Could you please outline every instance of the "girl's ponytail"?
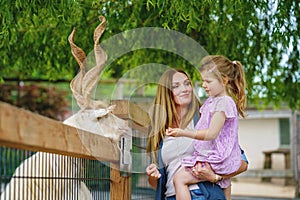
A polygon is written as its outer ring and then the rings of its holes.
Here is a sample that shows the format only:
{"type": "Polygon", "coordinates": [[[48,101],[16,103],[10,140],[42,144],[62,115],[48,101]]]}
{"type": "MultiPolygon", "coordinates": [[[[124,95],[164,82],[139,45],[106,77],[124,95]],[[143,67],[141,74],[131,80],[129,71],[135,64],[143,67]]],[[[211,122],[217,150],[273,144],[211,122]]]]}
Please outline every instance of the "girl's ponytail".
{"type": "Polygon", "coordinates": [[[233,77],[231,78],[229,82],[230,88],[230,93],[233,95],[237,105],[237,109],[240,115],[244,118],[246,117],[245,113],[244,112],[246,105],[246,80],[244,70],[242,64],[238,61],[233,61],[232,63],[234,74],[233,72],[233,77]]]}

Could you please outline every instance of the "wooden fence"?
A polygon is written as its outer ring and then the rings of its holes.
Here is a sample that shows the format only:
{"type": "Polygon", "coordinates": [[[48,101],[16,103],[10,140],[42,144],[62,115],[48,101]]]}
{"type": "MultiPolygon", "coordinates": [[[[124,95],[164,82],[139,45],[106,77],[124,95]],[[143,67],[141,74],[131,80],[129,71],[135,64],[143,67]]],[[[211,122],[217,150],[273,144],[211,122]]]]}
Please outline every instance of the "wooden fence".
{"type": "MultiPolygon", "coordinates": [[[[117,200],[126,200],[131,199],[131,175],[123,176],[120,170],[120,160],[121,154],[117,144],[105,137],[84,131],[79,131],[75,128],[62,123],[17,107],[12,106],[6,103],[0,102],[0,146],[4,146],[26,150],[47,152],[76,157],[109,162],[111,167],[110,174],[110,199],[117,200]],[[81,138],[86,138],[83,145],[81,138]]],[[[149,121],[147,113],[142,111],[141,108],[134,104],[127,101],[115,101],[111,103],[116,105],[114,114],[128,121],[130,127],[137,130],[144,131],[148,125],[149,121]]]]}

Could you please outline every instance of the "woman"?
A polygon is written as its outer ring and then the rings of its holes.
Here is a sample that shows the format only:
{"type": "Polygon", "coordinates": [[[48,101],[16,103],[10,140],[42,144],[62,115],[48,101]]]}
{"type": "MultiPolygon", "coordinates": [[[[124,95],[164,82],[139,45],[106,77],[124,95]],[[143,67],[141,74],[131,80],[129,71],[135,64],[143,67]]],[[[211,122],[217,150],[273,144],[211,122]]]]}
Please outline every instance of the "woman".
{"type": "MultiPolygon", "coordinates": [[[[180,168],[182,157],[191,156],[194,150],[193,145],[193,139],[185,137],[170,137],[166,136],[166,129],[170,127],[186,129],[193,129],[199,117],[199,109],[200,105],[198,99],[195,97],[190,79],[184,71],[180,70],[168,69],[160,78],[154,103],[154,107],[151,116],[151,124],[148,139],[147,152],[151,154],[152,164],[147,167],[146,171],[150,185],[156,190],[156,199],[166,199],[170,200],[175,199],[175,191],[173,183],[173,177],[180,168]]],[[[204,168],[200,163],[193,168],[193,175],[199,178],[199,183],[189,186],[191,196],[193,200],[200,199],[225,199],[224,193],[220,187],[214,183],[224,178],[228,178],[247,170],[247,162],[242,160],[242,164],[237,172],[226,176],[215,174],[206,162],[204,168]]]]}

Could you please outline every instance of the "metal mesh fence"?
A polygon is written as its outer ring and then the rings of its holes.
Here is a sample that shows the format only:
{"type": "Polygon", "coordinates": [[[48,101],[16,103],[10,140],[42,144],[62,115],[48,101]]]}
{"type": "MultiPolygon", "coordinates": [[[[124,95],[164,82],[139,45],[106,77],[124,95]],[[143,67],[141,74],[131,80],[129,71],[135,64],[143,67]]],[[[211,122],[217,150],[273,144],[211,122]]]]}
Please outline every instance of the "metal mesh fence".
{"type": "MultiPolygon", "coordinates": [[[[110,169],[108,163],[104,163],[96,160],[91,160],[43,152],[34,152],[26,150],[17,149],[6,147],[0,147],[0,199],[5,200],[87,200],[91,199],[96,200],[110,200],[110,169]]],[[[143,172],[138,173],[132,173],[132,199],[141,200],[154,199],[154,191],[148,186],[147,177],[143,172]]],[[[135,161],[135,165],[140,164],[135,161]]]]}
{"type": "Polygon", "coordinates": [[[17,200],[28,199],[33,200],[37,199],[50,200],[63,200],[82,199],[86,200],[91,199],[109,199],[110,181],[110,169],[108,165],[96,160],[91,160],[49,153],[39,152],[35,152],[5,147],[0,147],[0,168],[1,200],[17,200]]]}
{"type": "MultiPolygon", "coordinates": [[[[37,199],[54,200],[91,199],[100,200],[110,199],[110,170],[109,163],[104,163],[97,160],[92,160],[43,152],[35,152],[2,146],[0,146],[0,200],[23,200],[28,199],[33,200],[37,199]]],[[[132,164],[132,183],[131,187],[132,194],[131,199],[154,199],[154,191],[149,185],[145,171],[146,166],[150,163],[146,153],[145,147],[147,142],[147,138],[137,131],[133,131],[132,164]]]]}

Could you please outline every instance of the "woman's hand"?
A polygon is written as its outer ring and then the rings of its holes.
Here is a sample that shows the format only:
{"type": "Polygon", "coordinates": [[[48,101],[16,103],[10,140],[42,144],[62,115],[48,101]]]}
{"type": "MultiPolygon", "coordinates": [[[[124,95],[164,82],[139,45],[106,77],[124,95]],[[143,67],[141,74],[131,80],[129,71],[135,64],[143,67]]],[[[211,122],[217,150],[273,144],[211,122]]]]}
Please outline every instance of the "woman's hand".
{"type": "Polygon", "coordinates": [[[147,175],[157,179],[160,178],[161,175],[158,170],[156,165],[152,163],[152,164],[149,165],[146,169],[146,173],[147,175]]]}
{"type": "Polygon", "coordinates": [[[197,162],[193,168],[192,167],[191,173],[197,178],[202,181],[206,181],[215,182],[216,175],[214,171],[212,169],[209,163],[205,162],[204,165],[200,162],[197,162]]]}
{"type": "Polygon", "coordinates": [[[146,173],[148,176],[148,181],[150,185],[151,185],[154,190],[155,190],[157,185],[157,181],[161,176],[161,175],[158,170],[156,165],[152,163],[152,164],[149,165],[146,169],[146,173]]]}

